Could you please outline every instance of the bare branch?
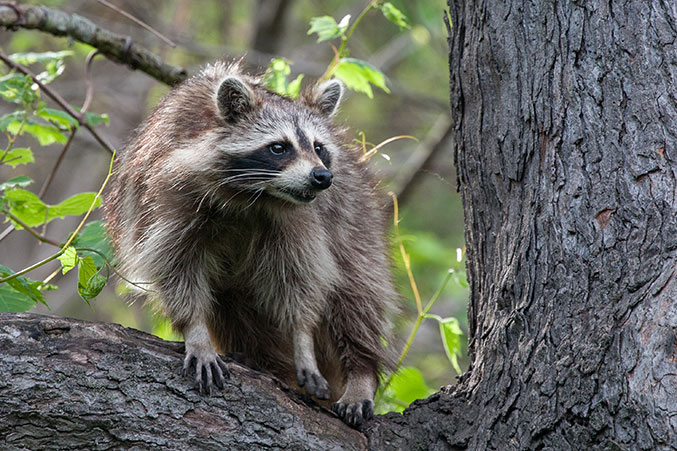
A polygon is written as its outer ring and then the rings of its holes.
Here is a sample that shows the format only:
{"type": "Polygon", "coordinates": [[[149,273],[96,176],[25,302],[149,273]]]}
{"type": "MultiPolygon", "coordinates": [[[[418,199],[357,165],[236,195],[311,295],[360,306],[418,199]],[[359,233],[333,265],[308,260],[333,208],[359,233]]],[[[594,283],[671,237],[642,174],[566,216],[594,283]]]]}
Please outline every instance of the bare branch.
{"type": "Polygon", "coordinates": [[[399,201],[402,205],[408,200],[416,185],[420,182],[423,171],[428,168],[434,159],[445,147],[445,145],[452,134],[453,126],[451,121],[446,114],[435,123],[425,140],[418,147],[400,169],[394,183],[399,201]]]}
{"type": "Polygon", "coordinates": [[[25,229],[29,233],[33,236],[39,241],[43,243],[49,244],[56,247],[61,247],[61,245],[55,241],[41,235],[25,223],[20,219],[11,213],[10,211],[3,208],[0,211],[1,212],[25,229]]]}
{"type": "Polygon", "coordinates": [[[69,14],[42,6],[6,5],[0,5],[0,26],[12,28],[20,27],[28,29],[37,29],[58,36],[67,36],[96,48],[103,54],[114,62],[126,65],[135,70],[137,69],[166,84],[173,85],[187,78],[187,73],[185,69],[167,64],[149,51],[134,44],[131,38],[114,33],[100,27],[88,19],[76,14],[69,14]]]}

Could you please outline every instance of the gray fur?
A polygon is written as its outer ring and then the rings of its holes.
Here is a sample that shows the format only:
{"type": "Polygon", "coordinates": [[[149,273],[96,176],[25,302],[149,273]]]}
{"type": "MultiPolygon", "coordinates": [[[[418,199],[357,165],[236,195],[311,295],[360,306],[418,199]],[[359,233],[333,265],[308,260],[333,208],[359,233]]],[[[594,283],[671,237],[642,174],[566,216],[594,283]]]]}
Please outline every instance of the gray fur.
{"type": "Polygon", "coordinates": [[[141,125],[120,157],[107,204],[108,229],[115,245],[123,273],[139,282],[150,282],[157,302],[186,339],[186,371],[193,371],[199,389],[209,391],[222,384],[228,370],[215,352],[240,352],[291,385],[304,386],[309,394],[336,402],[334,410],[353,426],[371,415],[378,371],[393,364],[392,353],[381,344],[390,341],[390,322],[396,296],[392,286],[384,234],[385,224],[375,182],[364,164],[359,162],[361,153],[329,119],[340,101],[343,86],[333,82],[313,88],[296,102],[265,90],[258,79],[243,75],[237,66],[217,62],[172,90],[141,125]],[[306,182],[309,168],[326,168],[309,143],[321,143],[330,157],[333,184],[324,191],[313,191],[306,182]],[[277,158],[266,151],[273,142],[285,142],[294,151],[277,158]],[[269,167],[248,167],[262,160],[269,167]]]}

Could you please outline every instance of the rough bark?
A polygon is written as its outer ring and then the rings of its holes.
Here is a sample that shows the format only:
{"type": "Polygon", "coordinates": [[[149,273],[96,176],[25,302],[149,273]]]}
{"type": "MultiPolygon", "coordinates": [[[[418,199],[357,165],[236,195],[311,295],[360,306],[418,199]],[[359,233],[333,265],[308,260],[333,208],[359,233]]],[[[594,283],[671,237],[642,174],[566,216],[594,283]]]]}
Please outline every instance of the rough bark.
{"type": "Polygon", "coordinates": [[[25,449],[182,449],[365,449],[366,441],[362,434],[347,427],[330,412],[306,400],[274,378],[229,361],[231,378],[222,392],[209,396],[198,393],[189,380],[181,375],[183,344],[166,342],[139,331],[112,324],[93,323],[28,314],[0,314],[0,450],[25,449]]]}
{"type": "Polygon", "coordinates": [[[469,309],[471,369],[455,389],[420,403],[398,422],[410,431],[380,424],[380,438],[395,433],[420,437],[426,448],[466,447],[472,449],[674,449],[677,445],[677,286],[674,279],[677,246],[676,183],[677,105],[674,90],[677,74],[677,11],[672,1],[608,1],[449,1],[453,26],[450,41],[451,95],[458,183],[465,209],[468,274],[472,292],[469,309]],[[420,419],[444,412],[451,412],[433,426],[420,419]]]}

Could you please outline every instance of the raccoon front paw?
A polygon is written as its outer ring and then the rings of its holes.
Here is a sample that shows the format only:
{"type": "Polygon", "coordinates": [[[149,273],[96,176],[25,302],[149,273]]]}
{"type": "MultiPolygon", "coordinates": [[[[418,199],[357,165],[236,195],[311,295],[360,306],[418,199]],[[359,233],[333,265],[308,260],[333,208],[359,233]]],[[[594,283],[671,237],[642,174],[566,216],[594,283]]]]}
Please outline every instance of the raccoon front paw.
{"type": "Polygon", "coordinates": [[[340,419],[350,426],[355,427],[362,426],[363,422],[373,418],[374,408],[373,400],[367,399],[355,402],[343,401],[340,400],[331,406],[332,411],[338,415],[340,419]]]}
{"type": "Polygon", "coordinates": [[[230,378],[230,373],[222,359],[212,350],[209,352],[198,352],[187,350],[185,360],[184,358],[183,372],[184,376],[189,376],[194,366],[195,376],[195,382],[199,389],[200,393],[206,393],[210,395],[214,389],[214,385],[220,389],[224,389],[225,380],[230,378]]]}
{"type": "Polygon", "coordinates": [[[297,370],[297,379],[298,385],[305,388],[307,393],[319,399],[323,399],[324,400],[329,399],[329,385],[322,375],[316,372],[303,368],[297,370]]]}

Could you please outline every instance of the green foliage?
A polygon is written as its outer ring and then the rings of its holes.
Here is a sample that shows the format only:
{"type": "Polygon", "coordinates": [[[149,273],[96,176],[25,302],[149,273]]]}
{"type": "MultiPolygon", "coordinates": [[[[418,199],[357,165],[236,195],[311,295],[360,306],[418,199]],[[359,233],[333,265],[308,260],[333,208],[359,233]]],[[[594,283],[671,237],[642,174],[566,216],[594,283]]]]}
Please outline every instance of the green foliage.
{"type": "Polygon", "coordinates": [[[58,258],[62,265],[62,274],[65,274],[78,265],[80,259],[79,258],[76,249],[72,246],[68,246],[64,251],[58,258]]]}
{"type": "Polygon", "coordinates": [[[106,263],[113,261],[113,249],[106,233],[103,221],[91,221],[73,238],[72,245],[76,247],[82,255],[89,255],[94,261],[97,268],[102,268],[106,263]]]}
{"type": "Polygon", "coordinates": [[[78,292],[83,299],[88,302],[99,294],[108,281],[108,276],[103,276],[99,273],[102,268],[97,268],[93,258],[90,256],[79,258],[78,267],[78,284],[77,286],[78,292]]]}
{"type": "Polygon", "coordinates": [[[19,165],[23,165],[28,164],[34,162],[34,158],[33,154],[31,150],[27,148],[15,148],[10,150],[4,151],[0,151],[0,161],[14,168],[19,165]]]}
{"type": "Polygon", "coordinates": [[[171,341],[183,341],[182,335],[178,333],[172,328],[171,323],[167,318],[159,314],[152,315],[152,328],[151,333],[155,335],[164,340],[171,341]]]}
{"type": "Polygon", "coordinates": [[[79,129],[79,124],[77,120],[69,114],[60,110],[53,109],[43,106],[35,112],[37,116],[47,121],[52,122],[70,131],[74,127],[79,129]]]}
{"type": "MultiPolygon", "coordinates": [[[[78,216],[85,213],[93,204],[95,208],[100,206],[102,200],[96,197],[96,193],[91,192],[77,194],[55,205],[48,205],[41,200],[38,196],[31,192],[23,189],[16,188],[7,191],[2,199],[9,207],[9,212],[15,217],[30,227],[36,227],[48,223],[57,218],[63,218],[66,216],[78,216]]],[[[18,222],[13,221],[16,228],[22,227],[18,222]]]]}
{"type": "Polygon", "coordinates": [[[88,111],[84,115],[83,119],[88,125],[94,127],[102,124],[109,125],[109,118],[107,114],[98,114],[88,111]]]}
{"type": "Polygon", "coordinates": [[[26,105],[32,104],[37,95],[33,87],[34,83],[30,76],[17,73],[10,73],[0,77],[0,96],[6,101],[26,105]]]}
{"type": "MultiPolygon", "coordinates": [[[[78,292],[89,303],[102,289],[108,278],[108,269],[105,276],[101,274],[102,268],[107,267],[112,254],[100,222],[93,222],[83,228],[81,233],[73,236],[52,256],[17,273],[5,266],[0,265],[0,311],[25,311],[40,302],[46,305],[42,291],[57,288],[44,282],[32,280],[23,275],[55,260],[60,261],[63,275],[74,268],[78,267],[78,292]]],[[[66,112],[50,108],[40,99],[40,88],[29,76],[11,72],[0,77],[0,98],[16,105],[17,109],[0,117],[0,130],[6,133],[8,141],[7,146],[0,150],[0,165],[7,165],[12,168],[34,162],[32,149],[13,147],[18,137],[27,134],[35,138],[41,146],[67,142],[66,133],[75,133],[79,128],[79,121],[66,112]]],[[[0,182],[0,210],[16,229],[31,228],[44,225],[57,218],[87,214],[94,208],[101,206],[100,193],[89,192],[76,194],[54,205],[48,205],[37,195],[26,189],[33,181],[23,174],[0,182]]],[[[65,52],[19,53],[9,56],[16,62],[26,65],[40,64],[45,69],[36,76],[37,80],[46,84],[51,82],[64,72],[64,58],[73,54],[70,50],[65,52]]],[[[90,113],[83,119],[92,125],[108,122],[107,116],[90,113]]],[[[42,241],[56,245],[53,241],[41,237],[32,229],[28,231],[42,241]]],[[[78,229],[84,224],[84,218],[78,229]]]]}
{"type": "Polygon", "coordinates": [[[33,180],[26,176],[18,176],[1,183],[0,184],[0,192],[13,188],[20,188],[25,187],[33,183],[33,180]]]}
{"type": "Polygon", "coordinates": [[[419,369],[412,367],[403,367],[393,374],[387,385],[382,385],[383,389],[378,392],[375,400],[376,414],[384,414],[392,411],[401,412],[413,401],[424,398],[434,393],[432,389],[428,387],[422,374],[419,369]]]}
{"type": "Polygon", "coordinates": [[[341,58],[334,72],[335,76],[343,81],[349,89],[365,93],[369,98],[373,98],[373,93],[371,84],[380,88],[387,93],[391,93],[385,83],[385,75],[367,62],[358,59],[350,58],[341,58]]]}
{"type": "MultiPolygon", "coordinates": [[[[39,302],[47,305],[41,291],[46,285],[42,282],[36,281],[20,276],[10,279],[6,284],[0,285],[0,311],[13,312],[23,312],[28,310],[34,306],[39,302]]],[[[15,274],[14,271],[4,265],[0,265],[0,277],[4,278],[15,274]]]]}
{"type": "Polygon", "coordinates": [[[310,21],[310,28],[307,33],[309,35],[316,33],[318,36],[317,43],[337,38],[345,35],[345,32],[348,26],[350,16],[348,15],[343,18],[341,22],[337,23],[333,17],[329,16],[314,17],[310,21]]]}
{"type": "Polygon", "coordinates": [[[59,128],[50,124],[45,124],[28,119],[23,121],[15,120],[8,124],[6,130],[10,133],[17,136],[22,136],[25,132],[36,138],[41,146],[47,146],[56,143],[66,144],[67,138],[59,128]]]}
{"type": "MultiPolygon", "coordinates": [[[[380,388],[382,404],[377,404],[377,410],[382,411],[408,406],[411,401],[408,397],[410,393],[392,389],[394,384],[401,383],[401,368],[420,326],[425,319],[433,319],[438,322],[441,338],[447,357],[451,364],[459,374],[461,370],[457,360],[461,350],[461,339],[462,333],[458,321],[454,318],[443,318],[430,312],[450,281],[459,283],[461,279],[456,274],[462,269],[463,250],[456,249],[456,262],[449,268],[445,277],[437,290],[424,306],[423,306],[416,281],[413,274],[410,255],[406,250],[399,226],[400,219],[397,197],[391,193],[393,199],[394,217],[393,223],[397,246],[400,253],[401,261],[406,271],[416,304],[418,315],[408,339],[398,361],[395,371],[380,388]]],[[[405,373],[405,383],[421,387],[427,387],[424,382],[419,381],[414,373],[410,371],[405,373]]]]}
{"type": "Polygon", "coordinates": [[[398,26],[400,30],[407,29],[411,28],[409,24],[406,16],[390,2],[386,2],[379,5],[378,3],[376,7],[382,11],[384,16],[389,20],[398,26]]]}
{"type": "Polygon", "coordinates": [[[10,58],[17,63],[28,66],[33,64],[40,63],[46,67],[44,71],[39,73],[36,78],[41,82],[47,84],[55,80],[58,76],[62,74],[65,69],[64,59],[69,56],[73,55],[73,51],[62,51],[58,52],[48,52],[36,53],[32,52],[24,53],[17,53],[10,55],[10,58]]]}
{"type": "Polygon", "coordinates": [[[461,343],[460,338],[463,334],[460,328],[458,320],[455,318],[445,318],[438,321],[440,329],[440,332],[446,355],[457,373],[460,374],[461,370],[458,360],[458,356],[461,352],[461,343]]]}
{"type": "Polygon", "coordinates": [[[287,76],[291,74],[290,61],[283,58],[274,58],[270,63],[264,75],[263,82],[267,88],[281,95],[296,99],[299,95],[301,86],[301,82],[304,76],[303,74],[298,75],[297,78],[290,82],[287,81],[287,76]]]}

